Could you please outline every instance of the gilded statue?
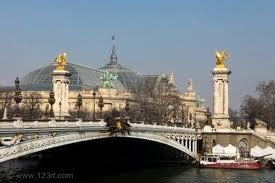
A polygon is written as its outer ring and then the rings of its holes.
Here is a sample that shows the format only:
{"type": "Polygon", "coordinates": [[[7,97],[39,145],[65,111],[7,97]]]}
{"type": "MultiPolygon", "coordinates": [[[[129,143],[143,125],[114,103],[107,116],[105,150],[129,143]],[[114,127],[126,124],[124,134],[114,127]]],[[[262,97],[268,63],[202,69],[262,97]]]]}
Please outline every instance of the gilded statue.
{"type": "Polygon", "coordinates": [[[67,53],[64,53],[59,55],[55,58],[54,62],[56,65],[56,70],[65,70],[65,66],[67,65],[67,53]]]}
{"type": "Polygon", "coordinates": [[[216,53],[216,68],[225,68],[225,61],[228,57],[228,53],[225,51],[220,52],[216,51],[215,55],[216,53]]]}

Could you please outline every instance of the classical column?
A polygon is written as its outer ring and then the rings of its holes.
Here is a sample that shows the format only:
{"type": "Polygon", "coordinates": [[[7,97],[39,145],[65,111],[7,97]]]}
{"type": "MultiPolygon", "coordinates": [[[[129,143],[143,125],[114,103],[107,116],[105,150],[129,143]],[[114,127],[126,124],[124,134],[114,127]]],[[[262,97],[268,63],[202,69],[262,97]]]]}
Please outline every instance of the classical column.
{"type": "Polygon", "coordinates": [[[225,52],[216,52],[216,66],[212,72],[213,76],[213,106],[212,123],[215,129],[226,129],[230,128],[230,124],[228,112],[228,78],[231,73],[231,71],[227,69],[224,63],[227,57],[227,53],[225,52]]]}
{"type": "Polygon", "coordinates": [[[228,103],[229,99],[228,94],[228,79],[225,79],[224,84],[224,114],[227,115],[228,115],[228,110],[229,106],[228,103]]]}
{"type": "Polygon", "coordinates": [[[213,78],[213,113],[217,113],[217,104],[216,100],[218,92],[217,91],[217,86],[216,85],[217,81],[213,78]]]}
{"type": "Polygon", "coordinates": [[[52,74],[53,78],[52,83],[53,81],[53,91],[55,95],[56,102],[53,106],[54,113],[56,119],[63,119],[69,116],[69,103],[68,105],[69,99],[68,101],[69,95],[69,83],[70,83],[69,78],[70,74],[69,71],[65,70],[65,68],[67,61],[66,53],[63,54],[58,56],[55,60],[56,67],[52,74]]]}
{"type": "Polygon", "coordinates": [[[197,154],[197,139],[194,140],[194,146],[195,144],[194,149],[194,153],[197,154]]]}
{"type": "Polygon", "coordinates": [[[191,144],[192,144],[190,149],[192,153],[194,150],[194,140],[191,139],[191,144]]]}
{"type": "Polygon", "coordinates": [[[195,145],[196,142],[194,138],[193,140],[193,145],[192,152],[195,153],[196,143],[195,145]]]}

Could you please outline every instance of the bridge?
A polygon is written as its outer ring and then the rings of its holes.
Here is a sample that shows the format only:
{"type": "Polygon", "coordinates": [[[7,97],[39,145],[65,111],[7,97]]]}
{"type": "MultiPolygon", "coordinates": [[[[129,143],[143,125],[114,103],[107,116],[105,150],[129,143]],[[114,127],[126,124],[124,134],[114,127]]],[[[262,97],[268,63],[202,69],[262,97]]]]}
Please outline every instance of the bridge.
{"type": "Polygon", "coordinates": [[[53,148],[80,142],[106,138],[131,138],[140,139],[160,143],[177,149],[195,159],[198,157],[198,145],[197,141],[203,137],[194,129],[179,127],[162,126],[158,125],[146,124],[140,123],[142,124],[131,123],[130,133],[125,135],[121,134],[113,135],[109,133],[105,121],[94,122],[90,121],[88,122],[84,122],[80,119],[72,122],[64,121],[57,121],[53,119],[48,121],[23,121],[19,118],[14,121],[3,121],[0,125],[0,136],[2,144],[0,148],[0,162],[2,162],[30,154],[53,148]]]}

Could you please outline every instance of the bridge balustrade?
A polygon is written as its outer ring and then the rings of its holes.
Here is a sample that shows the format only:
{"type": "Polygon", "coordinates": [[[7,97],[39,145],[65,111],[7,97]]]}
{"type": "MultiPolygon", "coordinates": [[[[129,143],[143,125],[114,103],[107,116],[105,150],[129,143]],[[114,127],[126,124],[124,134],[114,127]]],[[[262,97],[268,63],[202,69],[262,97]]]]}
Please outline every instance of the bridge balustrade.
{"type": "MultiPolygon", "coordinates": [[[[75,121],[57,121],[53,119],[49,121],[22,121],[19,117],[16,121],[10,122],[2,122],[0,125],[0,135],[1,139],[10,138],[14,143],[0,147],[0,162],[4,161],[43,150],[77,142],[103,138],[110,138],[114,137],[109,132],[104,121],[95,122],[89,121],[83,121],[79,119],[75,121]],[[20,139],[18,135],[20,135],[20,139]]],[[[201,135],[193,129],[181,127],[156,125],[157,124],[130,123],[130,134],[116,134],[115,137],[134,138],[152,141],[165,144],[175,148],[189,155],[195,159],[197,155],[197,140],[201,139],[201,135]]]]}

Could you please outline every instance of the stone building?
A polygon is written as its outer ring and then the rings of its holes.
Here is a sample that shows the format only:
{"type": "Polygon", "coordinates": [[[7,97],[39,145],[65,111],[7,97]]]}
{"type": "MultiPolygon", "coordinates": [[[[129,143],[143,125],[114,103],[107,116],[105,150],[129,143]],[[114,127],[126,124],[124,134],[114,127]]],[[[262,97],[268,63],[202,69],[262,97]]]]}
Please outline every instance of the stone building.
{"type": "MultiPolygon", "coordinates": [[[[69,84],[68,104],[66,104],[69,110],[76,110],[76,104],[77,96],[81,93],[83,100],[83,109],[87,110],[90,114],[94,111],[99,112],[98,102],[100,97],[102,97],[104,101],[104,106],[101,111],[107,111],[113,108],[124,109],[126,104],[126,100],[131,100],[145,82],[149,82],[152,86],[156,86],[163,82],[168,82],[174,84],[176,88],[173,72],[167,75],[162,74],[150,75],[140,75],[125,67],[119,64],[114,44],[112,50],[110,57],[110,60],[105,66],[95,69],[71,63],[67,63],[66,70],[70,73],[69,80],[69,84]],[[114,87],[105,87],[102,78],[104,74],[107,74],[118,77],[113,82],[114,87]]],[[[53,90],[53,74],[55,67],[52,63],[47,66],[42,67],[30,72],[21,79],[20,86],[23,96],[31,93],[35,93],[41,95],[41,101],[40,108],[45,109],[48,103],[49,92],[53,90]]],[[[206,121],[206,109],[202,100],[199,100],[192,85],[192,81],[189,81],[186,92],[184,93],[179,93],[183,108],[189,122],[196,121],[206,121]]],[[[5,86],[0,88],[0,90],[5,91],[15,90],[13,86],[5,86]]],[[[60,103],[60,112],[58,107],[54,108],[55,115],[59,114],[63,108],[60,103]]],[[[59,101],[58,101],[53,105],[58,105],[59,101]]],[[[0,102],[3,103],[3,98],[0,102]]]]}

